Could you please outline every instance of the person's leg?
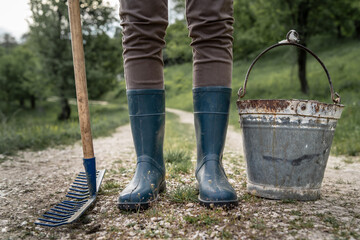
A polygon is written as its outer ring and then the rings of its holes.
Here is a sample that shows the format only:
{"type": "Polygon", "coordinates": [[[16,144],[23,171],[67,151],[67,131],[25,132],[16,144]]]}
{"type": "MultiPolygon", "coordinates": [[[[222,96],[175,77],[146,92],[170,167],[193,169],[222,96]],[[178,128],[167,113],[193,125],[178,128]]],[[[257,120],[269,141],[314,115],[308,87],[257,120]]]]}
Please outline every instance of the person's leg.
{"type": "Polygon", "coordinates": [[[163,77],[163,64],[161,51],[164,46],[164,38],[167,25],[167,0],[120,0],[120,14],[123,30],[123,46],[124,50],[123,54],[130,120],[134,144],[137,156],[137,164],[135,173],[131,181],[127,186],[120,194],[118,201],[118,207],[123,210],[142,209],[148,208],[151,203],[157,199],[159,192],[165,190],[165,167],[163,157],[163,146],[165,119],[165,99],[163,77]]]}
{"type": "Polygon", "coordinates": [[[206,0],[187,0],[186,5],[187,17],[192,43],[194,59],[193,67],[194,71],[193,77],[194,85],[193,93],[194,109],[194,118],[197,142],[197,160],[196,177],[199,183],[199,199],[200,203],[206,206],[223,206],[230,207],[238,204],[237,196],[235,191],[229,183],[222,164],[222,157],[226,135],[228,120],[231,91],[232,61],[232,51],[233,15],[232,0],[218,0],[214,1],[206,0]]]}
{"type": "Polygon", "coordinates": [[[123,53],[125,77],[127,89],[164,89],[163,76],[163,67],[162,50],[165,46],[165,42],[164,38],[166,29],[168,24],[168,15],[167,0],[120,0],[120,15],[123,37],[123,53]]]}
{"type": "Polygon", "coordinates": [[[186,0],[186,14],[189,30],[189,34],[192,39],[191,45],[193,49],[193,75],[194,87],[222,86],[227,87],[231,87],[232,69],[232,64],[233,56],[232,52],[233,34],[233,0],[186,0]]]}

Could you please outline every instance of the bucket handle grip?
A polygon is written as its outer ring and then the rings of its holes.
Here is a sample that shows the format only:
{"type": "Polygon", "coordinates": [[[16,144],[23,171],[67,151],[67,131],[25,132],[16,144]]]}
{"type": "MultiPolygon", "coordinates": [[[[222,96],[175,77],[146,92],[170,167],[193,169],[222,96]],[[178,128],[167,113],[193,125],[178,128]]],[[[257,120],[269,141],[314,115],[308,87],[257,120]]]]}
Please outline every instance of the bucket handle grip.
{"type": "Polygon", "coordinates": [[[312,55],[320,64],[323,68],[327,76],[329,84],[331,95],[332,101],[336,104],[340,104],[341,99],[339,93],[335,92],[334,91],[330,76],[328,71],[324,64],[316,54],[309,49],[302,45],[298,43],[299,39],[299,35],[295,30],[291,30],[287,33],[286,38],[286,40],[283,40],[278,43],[275,44],[262,51],[253,61],[250,66],[246,74],[244,85],[239,89],[238,94],[239,98],[243,98],[245,95],[248,78],[253,67],[258,60],[267,52],[274,48],[281,46],[292,45],[304,50],[312,55]]]}

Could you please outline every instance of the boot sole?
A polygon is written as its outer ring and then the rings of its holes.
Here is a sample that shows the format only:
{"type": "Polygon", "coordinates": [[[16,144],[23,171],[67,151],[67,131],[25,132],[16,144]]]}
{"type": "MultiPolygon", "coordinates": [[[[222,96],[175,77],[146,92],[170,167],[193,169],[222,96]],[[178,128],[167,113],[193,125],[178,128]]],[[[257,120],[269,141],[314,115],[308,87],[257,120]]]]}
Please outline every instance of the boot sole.
{"type": "Polygon", "coordinates": [[[208,208],[212,208],[221,207],[227,209],[231,209],[237,206],[238,206],[238,200],[224,201],[205,201],[200,199],[200,195],[198,198],[200,205],[204,206],[208,208]]]}
{"type": "MultiPolygon", "coordinates": [[[[121,210],[130,211],[134,211],[145,210],[149,208],[152,204],[158,200],[158,195],[156,198],[156,199],[146,202],[130,202],[118,203],[118,208],[121,210]]],[[[159,191],[157,195],[164,192],[166,191],[166,183],[165,181],[160,184],[160,186],[159,191]]]]}

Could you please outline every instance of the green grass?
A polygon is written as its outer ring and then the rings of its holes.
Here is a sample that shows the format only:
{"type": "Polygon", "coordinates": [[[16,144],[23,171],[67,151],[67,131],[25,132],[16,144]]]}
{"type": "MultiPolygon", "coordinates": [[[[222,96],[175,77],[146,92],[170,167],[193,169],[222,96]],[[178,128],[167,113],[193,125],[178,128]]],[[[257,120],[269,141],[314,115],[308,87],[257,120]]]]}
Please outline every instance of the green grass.
{"type": "Polygon", "coordinates": [[[191,166],[191,158],[190,154],[188,150],[171,148],[171,149],[166,150],[164,154],[164,158],[165,160],[168,164],[170,172],[176,172],[189,173],[191,166]]]}
{"type": "Polygon", "coordinates": [[[239,200],[244,202],[253,203],[261,202],[262,200],[262,199],[256,196],[252,195],[248,193],[244,193],[244,194],[240,196],[239,200]]]}
{"type": "Polygon", "coordinates": [[[112,180],[108,181],[106,181],[102,187],[103,190],[114,190],[114,189],[118,190],[120,188],[120,184],[119,184],[116,182],[112,180]]]}
{"type": "Polygon", "coordinates": [[[176,65],[165,68],[164,72],[166,95],[166,105],[174,108],[181,109],[187,111],[193,111],[192,96],[192,63],[184,63],[186,64],[176,65]]]}
{"type": "Polygon", "coordinates": [[[195,137],[193,132],[189,125],[185,124],[180,124],[177,115],[171,113],[167,113],[166,118],[165,140],[164,143],[164,158],[166,165],[167,172],[170,177],[175,177],[179,175],[179,173],[189,173],[193,167],[191,161],[191,155],[195,147],[195,137]]]}
{"type": "Polygon", "coordinates": [[[290,230],[295,229],[299,230],[301,229],[310,228],[308,229],[314,228],[314,224],[312,220],[305,220],[302,218],[299,218],[289,221],[290,226],[289,227],[290,230]]]}
{"type": "Polygon", "coordinates": [[[265,224],[264,220],[257,218],[253,218],[251,221],[252,223],[250,227],[256,229],[260,230],[264,230],[266,228],[266,224],[265,224]]]}
{"type": "MultiPolygon", "coordinates": [[[[167,112],[166,117],[166,124],[164,146],[164,159],[166,164],[167,178],[171,178],[183,184],[182,176],[186,174],[190,174],[194,169],[191,159],[195,149],[195,135],[192,127],[188,124],[179,123],[179,117],[172,113],[167,112]]],[[[167,195],[171,202],[185,204],[189,202],[196,202],[198,192],[193,186],[179,184],[175,189],[168,192],[167,195]]]]}
{"type": "MultiPolygon", "coordinates": [[[[0,116],[0,154],[8,155],[16,153],[16,151],[25,149],[40,150],[49,147],[56,147],[60,145],[70,144],[81,139],[76,106],[71,106],[72,113],[70,119],[66,121],[57,121],[57,115],[60,111],[59,103],[55,102],[42,102],[36,110],[24,109],[17,110],[15,113],[0,116]]],[[[105,106],[97,105],[90,105],[90,111],[93,137],[105,136],[109,134],[117,127],[128,122],[128,118],[127,109],[123,106],[119,106],[114,104],[110,104],[105,106]]]]}
{"type": "MultiPolygon", "coordinates": [[[[341,96],[342,102],[345,106],[342,116],[338,123],[333,142],[332,150],[332,154],[341,155],[360,155],[360,144],[357,143],[360,138],[360,96],[358,92],[360,88],[360,69],[358,65],[360,53],[360,48],[359,41],[351,40],[336,41],[320,37],[308,45],[322,60],[325,64],[331,76],[334,88],[341,96]]],[[[331,103],[329,87],[326,76],[321,66],[310,56],[308,56],[307,69],[307,76],[310,92],[306,95],[300,92],[300,85],[297,75],[296,53],[295,48],[289,47],[282,47],[269,52],[254,66],[249,79],[247,87],[247,93],[244,99],[308,99],[331,103]]],[[[192,67],[190,63],[167,67],[165,70],[165,82],[167,93],[167,106],[184,110],[192,111],[192,67]]],[[[238,89],[242,86],[247,69],[250,65],[250,61],[241,60],[234,62],[232,88],[233,88],[230,117],[230,124],[235,125],[239,129],[239,119],[236,106],[237,94],[238,89]]]]}
{"type": "Polygon", "coordinates": [[[101,186],[100,190],[99,195],[117,195],[119,191],[120,187],[120,184],[117,182],[113,180],[107,180],[109,181],[105,181],[103,185],[101,186]]]}
{"type": "Polygon", "coordinates": [[[332,228],[337,229],[341,226],[341,223],[329,212],[322,214],[317,214],[317,215],[322,221],[328,225],[330,225],[332,228]]]}
{"type": "Polygon", "coordinates": [[[172,202],[176,203],[180,203],[197,202],[197,197],[198,193],[196,189],[194,187],[190,186],[179,186],[173,191],[169,193],[169,197],[172,202]]]}

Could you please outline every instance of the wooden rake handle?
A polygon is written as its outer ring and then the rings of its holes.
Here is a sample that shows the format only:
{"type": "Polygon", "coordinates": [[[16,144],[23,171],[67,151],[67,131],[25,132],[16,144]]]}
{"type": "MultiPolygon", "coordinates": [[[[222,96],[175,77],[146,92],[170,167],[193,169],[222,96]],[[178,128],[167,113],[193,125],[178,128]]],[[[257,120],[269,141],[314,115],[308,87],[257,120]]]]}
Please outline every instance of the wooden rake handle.
{"type": "Polygon", "coordinates": [[[81,136],[83,148],[83,155],[85,159],[92,158],[94,157],[94,153],[92,137],[90,121],[90,116],[88,103],[87,80],[86,82],[85,62],[83,44],[82,32],[80,14],[80,5],[79,0],[68,0],[68,5],[70,25],[71,34],[72,50],[75,79],[77,100],[79,120],[80,124],[81,136]]]}

